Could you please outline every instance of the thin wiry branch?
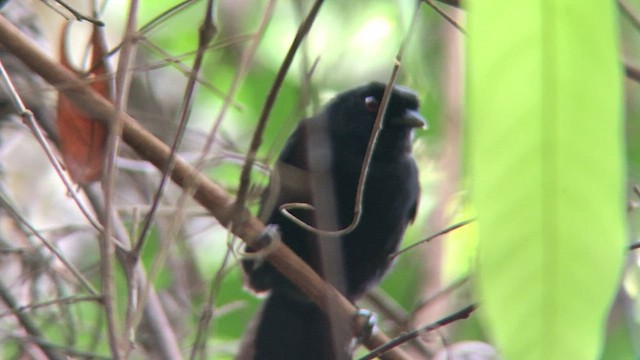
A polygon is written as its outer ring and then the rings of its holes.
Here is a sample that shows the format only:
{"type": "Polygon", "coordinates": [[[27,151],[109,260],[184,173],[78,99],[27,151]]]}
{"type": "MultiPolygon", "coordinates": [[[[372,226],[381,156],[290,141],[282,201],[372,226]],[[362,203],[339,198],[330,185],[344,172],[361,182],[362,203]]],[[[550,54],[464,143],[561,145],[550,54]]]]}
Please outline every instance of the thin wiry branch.
{"type": "MultiPolygon", "coordinates": [[[[113,203],[116,173],[115,161],[119,146],[119,139],[124,124],[114,115],[126,110],[126,100],[128,96],[128,86],[131,78],[131,74],[128,69],[135,52],[134,40],[139,6],[139,0],[131,0],[124,35],[123,46],[121,50],[115,80],[115,97],[114,101],[115,111],[110,117],[107,145],[107,157],[103,182],[104,204],[103,225],[105,229],[104,236],[101,242],[101,269],[104,303],[111,354],[117,360],[126,358],[128,352],[123,349],[125,338],[119,336],[114,267],[115,247],[112,237],[114,219],[115,215],[113,203]]],[[[135,282],[130,281],[128,295],[130,305],[136,300],[132,298],[135,282]]]]}
{"type": "MultiPolygon", "coordinates": [[[[32,318],[26,313],[18,310],[20,307],[8,288],[7,289],[0,279],[0,298],[15,315],[24,330],[30,335],[39,339],[43,339],[44,336],[32,318]]],[[[44,352],[49,359],[54,360],[63,360],[67,358],[56,349],[50,346],[39,344],[40,349],[44,352]]]]}
{"type": "MultiPolygon", "coordinates": [[[[144,304],[144,311],[146,323],[151,331],[155,345],[154,349],[157,353],[162,354],[163,359],[181,360],[182,357],[178,343],[177,337],[169,323],[166,313],[160,303],[159,296],[152,287],[147,295],[147,300],[144,304]]],[[[130,268],[128,275],[130,281],[136,283],[130,286],[132,290],[145,287],[149,282],[144,268],[139,263],[132,267],[128,249],[119,246],[116,250],[116,255],[119,261],[125,269],[130,268]]],[[[118,244],[130,244],[124,224],[119,217],[114,217],[113,232],[118,244]]],[[[102,198],[95,189],[87,188],[85,191],[93,207],[100,217],[104,217],[105,208],[102,202],[102,198]]],[[[98,336],[95,340],[94,347],[97,347],[98,340],[98,336]]]]}
{"type": "MultiPolygon", "coordinates": [[[[206,50],[217,33],[217,28],[213,21],[213,1],[209,0],[203,21],[200,27],[198,47],[192,71],[187,82],[183,98],[179,124],[169,155],[169,159],[162,170],[162,178],[153,198],[151,209],[144,220],[143,227],[133,252],[134,258],[139,258],[142,247],[146,240],[160,203],[161,198],[168,183],[170,175],[173,171],[177,157],[177,152],[181,145],[192,109],[196,85],[200,72],[206,50]]],[[[149,275],[149,281],[140,295],[140,303],[144,303],[149,289],[162,268],[171,247],[170,241],[177,235],[177,231],[170,231],[165,241],[160,247],[154,259],[149,275]]],[[[181,225],[184,211],[184,202],[177,205],[173,223],[178,230],[181,225]]],[[[139,309],[131,326],[135,326],[142,313],[139,309]]]]}
{"type": "Polygon", "coordinates": [[[475,310],[478,306],[471,304],[437,321],[410,332],[404,334],[395,338],[384,345],[372,351],[358,360],[369,360],[382,355],[387,351],[400,345],[425,333],[433,331],[456,321],[468,318],[475,310]]]}
{"type": "Polygon", "coordinates": [[[240,183],[237,197],[235,203],[234,217],[236,218],[233,222],[240,222],[245,221],[240,216],[245,205],[247,193],[249,189],[250,181],[250,175],[256,160],[257,151],[262,142],[262,136],[279,92],[291,65],[294,57],[304,39],[310,30],[323,3],[323,0],[316,0],[312,6],[307,16],[300,25],[296,34],[268,94],[255,130],[252,139],[240,177],[240,183]]]}
{"type": "MultiPolygon", "coordinates": [[[[101,355],[95,352],[85,351],[78,350],[68,346],[64,346],[47,341],[45,339],[32,336],[15,336],[14,338],[20,341],[27,343],[31,342],[36,344],[42,347],[42,346],[53,349],[70,356],[74,358],[90,359],[95,360],[111,360],[112,358],[108,356],[101,355]]],[[[64,359],[70,359],[65,356],[64,359]]]]}
{"type": "Polygon", "coordinates": [[[199,38],[199,43],[192,71],[189,76],[183,98],[178,129],[171,147],[170,158],[162,172],[162,177],[153,198],[151,208],[146,217],[136,245],[133,250],[134,256],[139,256],[142,247],[148,235],[165,188],[169,179],[169,175],[173,169],[177,152],[182,143],[192,108],[196,84],[200,71],[204,57],[205,52],[210,43],[217,32],[217,28],[213,22],[213,17],[212,0],[210,0],[206,14],[200,29],[199,38]]]}
{"type": "MultiPolygon", "coordinates": [[[[85,15],[76,10],[71,6],[66,3],[65,1],[61,0],[55,0],[59,5],[65,9],[74,16],[76,20],[81,21],[87,21],[92,23],[97,26],[104,26],[103,22],[93,17],[85,15]]],[[[47,1],[42,1],[46,4],[52,7],[47,1]]],[[[54,8],[57,12],[59,10],[54,8]]]]}
{"type": "Polygon", "coordinates": [[[77,194],[71,181],[61,167],[58,161],[36,121],[33,114],[25,105],[15,88],[1,61],[0,63],[0,76],[2,88],[5,89],[12,102],[14,107],[25,123],[30,129],[38,142],[44,151],[47,158],[63,183],[71,197],[76,203],[80,211],[94,228],[100,232],[102,228],[97,222],[77,194]]]}
{"type": "Polygon", "coordinates": [[[15,314],[19,312],[24,312],[40,308],[52,306],[52,305],[69,304],[80,302],[93,301],[101,301],[101,297],[97,296],[87,296],[74,295],[65,297],[54,299],[37,303],[34,303],[20,306],[14,309],[11,309],[0,314],[0,318],[15,314]]]}
{"type": "Polygon", "coordinates": [[[433,0],[424,0],[428,5],[449,23],[457,29],[457,30],[466,35],[466,32],[464,28],[456,21],[450,16],[447,14],[435,4],[433,0]]]}
{"type": "MultiPolygon", "coordinates": [[[[200,169],[203,165],[207,155],[210,151],[219,128],[232,101],[241,83],[245,78],[251,64],[255,57],[258,47],[262,40],[275,8],[275,1],[269,1],[264,11],[261,21],[255,34],[251,42],[241,57],[240,65],[236,73],[220,110],[196,164],[196,169],[200,169]]],[[[205,358],[205,339],[207,338],[209,326],[215,314],[215,309],[214,305],[218,290],[226,272],[227,264],[232,254],[232,243],[235,240],[231,234],[230,245],[225,253],[222,264],[211,281],[207,299],[203,307],[197,329],[196,338],[191,350],[190,359],[195,359],[198,352],[205,358]]],[[[187,200],[187,194],[191,191],[185,191],[179,202],[181,203],[187,200]]]]}
{"type": "Polygon", "coordinates": [[[74,275],[86,290],[94,296],[100,295],[99,294],[98,290],[94,288],[92,284],[82,274],[57,248],[48,240],[43,236],[25,219],[17,212],[7,198],[3,191],[0,191],[0,208],[3,208],[12,219],[23,226],[34,236],[43,243],[46,248],[74,275]]]}
{"type": "Polygon", "coordinates": [[[446,234],[452,231],[467,225],[475,221],[474,219],[470,219],[457,223],[437,232],[424,239],[419,241],[404,248],[388,256],[392,259],[414,248],[430,241],[438,237],[446,234]]]}

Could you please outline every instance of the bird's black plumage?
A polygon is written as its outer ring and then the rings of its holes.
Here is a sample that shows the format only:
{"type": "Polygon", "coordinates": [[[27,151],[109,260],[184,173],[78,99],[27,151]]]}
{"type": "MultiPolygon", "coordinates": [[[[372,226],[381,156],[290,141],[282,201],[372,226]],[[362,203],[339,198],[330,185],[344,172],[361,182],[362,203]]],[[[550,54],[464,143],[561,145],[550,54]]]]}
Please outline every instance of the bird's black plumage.
{"type": "MultiPolygon", "coordinates": [[[[351,233],[340,236],[319,236],[295,224],[280,213],[278,207],[286,203],[299,202],[312,204],[316,211],[294,210],[293,214],[307,224],[325,230],[336,230],[346,228],[353,221],[356,192],[363,161],[385,86],[376,82],[341,93],[329,102],[317,116],[302,121],[289,139],[276,164],[269,189],[263,199],[260,217],[265,223],[278,225],[284,242],[323,277],[329,281],[351,301],[355,301],[372,285],[378,282],[390,265],[389,255],[396,250],[408,224],[414,219],[419,195],[418,172],[411,150],[413,129],[425,125],[418,112],[418,99],[412,91],[398,86],[393,88],[381,131],[370,163],[363,196],[360,222],[351,233]]],[[[349,358],[348,345],[351,339],[346,327],[346,335],[337,335],[335,326],[330,326],[327,316],[314,304],[307,299],[282,275],[265,261],[243,260],[243,267],[247,273],[249,286],[258,292],[270,290],[271,294],[264,305],[253,338],[245,338],[245,346],[253,348],[238,358],[259,360],[274,359],[285,360],[294,359],[329,360],[349,358]]]]}

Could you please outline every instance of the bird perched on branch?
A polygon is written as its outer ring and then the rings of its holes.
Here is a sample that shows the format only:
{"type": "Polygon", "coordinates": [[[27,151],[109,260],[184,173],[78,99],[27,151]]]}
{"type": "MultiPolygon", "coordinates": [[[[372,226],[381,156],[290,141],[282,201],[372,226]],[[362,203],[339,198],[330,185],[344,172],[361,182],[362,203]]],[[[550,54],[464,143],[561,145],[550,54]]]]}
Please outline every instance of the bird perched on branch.
{"type": "MultiPolygon", "coordinates": [[[[355,301],[370,287],[378,282],[391,265],[389,255],[396,250],[408,225],[415,218],[419,195],[418,172],[412,152],[412,130],[426,126],[418,111],[419,103],[414,91],[398,86],[392,88],[389,102],[365,178],[359,215],[356,197],[366,152],[385,89],[385,84],[374,82],[339,94],[326,105],[318,115],[302,121],[288,140],[277,161],[268,189],[263,196],[260,217],[266,224],[277,225],[282,240],[320,275],[334,286],[350,301],[355,301]],[[281,207],[291,214],[295,221],[283,214],[281,207]],[[311,206],[295,206],[291,203],[305,204],[311,206]]],[[[271,291],[253,326],[245,337],[238,359],[268,360],[341,360],[350,358],[353,338],[349,325],[351,319],[336,319],[327,315],[263,258],[258,256],[245,258],[241,263],[248,276],[248,286],[257,292],[271,291]]]]}

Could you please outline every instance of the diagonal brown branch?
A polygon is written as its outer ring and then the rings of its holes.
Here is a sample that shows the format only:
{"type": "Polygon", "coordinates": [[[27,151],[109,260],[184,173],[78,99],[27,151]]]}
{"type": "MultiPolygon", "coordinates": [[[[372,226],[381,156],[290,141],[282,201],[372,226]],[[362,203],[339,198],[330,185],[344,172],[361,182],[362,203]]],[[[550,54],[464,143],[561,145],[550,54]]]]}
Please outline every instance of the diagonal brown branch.
{"type": "MultiPolygon", "coordinates": [[[[160,169],[164,168],[169,160],[170,150],[167,146],[148,132],[142,126],[126,113],[117,113],[111,103],[93,90],[84,82],[69,71],[50,59],[26,37],[8,21],[4,17],[0,17],[0,43],[48,82],[57,87],[80,109],[99,121],[109,122],[116,114],[123,127],[122,139],[139,154],[160,169]]],[[[294,283],[308,296],[321,307],[326,309],[329,302],[338,308],[345,318],[349,318],[357,309],[334,288],[325,282],[303,261],[285,245],[278,241],[266,259],[294,283]]],[[[233,209],[234,200],[226,191],[198,172],[178,157],[170,177],[179,186],[193,186],[193,198],[204,207],[224,226],[229,226],[233,209]]],[[[234,224],[233,233],[252,246],[260,247],[251,240],[259,237],[265,226],[245,209],[241,209],[243,222],[234,224]]],[[[365,345],[369,348],[375,348],[384,345],[389,339],[381,331],[366,340],[365,345]]],[[[408,355],[397,347],[385,354],[385,359],[409,359],[408,355]]]]}

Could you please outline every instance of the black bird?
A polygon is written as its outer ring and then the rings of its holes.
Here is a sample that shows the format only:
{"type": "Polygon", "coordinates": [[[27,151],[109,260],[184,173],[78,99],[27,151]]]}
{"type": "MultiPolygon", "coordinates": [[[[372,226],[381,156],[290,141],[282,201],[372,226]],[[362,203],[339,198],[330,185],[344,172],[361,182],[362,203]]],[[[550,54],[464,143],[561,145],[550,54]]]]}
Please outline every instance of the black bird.
{"type": "MultiPolygon", "coordinates": [[[[268,189],[263,197],[260,216],[265,223],[277,225],[283,241],[318,273],[331,283],[350,301],[355,301],[370,287],[378,282],[391,264],[388,256],[397,249],[407,226],[415,218],[419,195],[418,172],[412,152],[413,129],[423,127],[425,122],[418,112],[419,103],[414,91],[398,86],[393,88],[381,130],[369,165],[362,201],[361,217],[354,230],[340,236],[320,235],[301,227],[279,212],[279,205],[296,202],[314,205],[314,210],[290,210],[293,215],[307,224],[322,230],[337,230],[346,228],[353,222],[356,193],[364,157],[385,87],[383,83],[372,83],[341,93],[329,102],[317,116],[303,120],[288,140],[278,159],[268,189]]],[[[248,276],[248,285],[256,292],[271,291],[253,328],[246,334],[238,359],[269,360],[336,360],[349,359],[352,338],[347,318],[338,326],[279,272],[264,260],[246,259],[241,262],[248,276]]]]}

